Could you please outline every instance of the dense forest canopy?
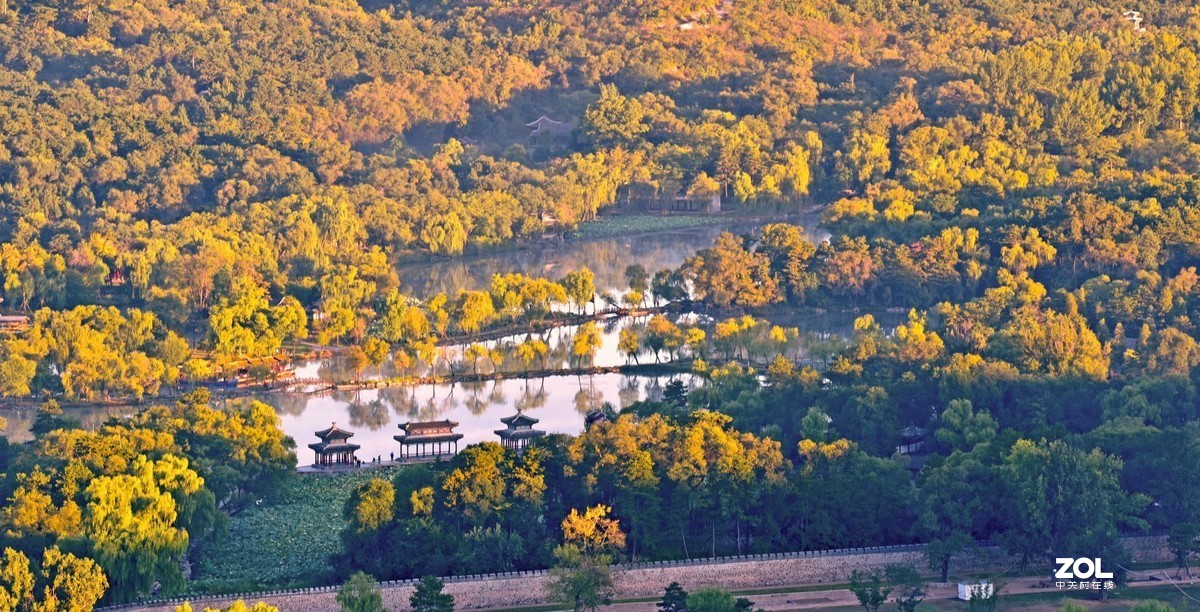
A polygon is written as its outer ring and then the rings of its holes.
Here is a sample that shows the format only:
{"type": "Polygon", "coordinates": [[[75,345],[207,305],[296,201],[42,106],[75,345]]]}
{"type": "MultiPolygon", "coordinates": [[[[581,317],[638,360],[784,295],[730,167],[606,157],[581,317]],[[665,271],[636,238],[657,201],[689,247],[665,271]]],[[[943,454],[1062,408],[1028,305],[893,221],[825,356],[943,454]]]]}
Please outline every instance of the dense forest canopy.
{"type": "MultiPolygon", "coordinates": [[[[485,443],[448,462],[365,484],[345,510],[345,550],[333,556],[338,571],[368,570],[380,577],[541,567],[555,562],[564,520],[615,520],[624,536],[615,555],[644,558],[927,541],[931,567],[942,570],[975,539],[990,538],[1034,564],[1058,553],[1121,559],[1120,531],[1168,529],[1183,561],[1200,547],[1197,309],[1200,305],[1200,10],[1181,2],[1143,1],[1135,24],[1125,3],[1096,0],[901,0],[309,1],[0,1],[0,277],[4,311],[31,313],[28,328],[0,336],[0,397],[138,398],[209,376],[224,361],[273,355],[303,339],[345,344],[357,370],[389,360],[401,371],[438,370],[443,345],[510,324],[531,330],[514,352],[527,370],[550,350],[534,330],[552,316],[668,302],[704,304],[720,316],[708,329],[658,316],[620,333],[620,352],[688,359],[701,385],[629,407],[575,437],[547,436],[522,456],[485,443]],[[813,244],[797,226],[774,222],[746,235],[722,234],[676,269],[629,268],[626,296],[599,296],[590,270],[563,270],[560,278],[498,273],[487,288],[415,299],[395,270],[402,260],[454,256],[570,231],[618,202],[717,197],[763,216],[818,209],[831,240],[813,244]],[[846,342],[802,363],[796,331],[755,316],[774,312],[889,308],[910,314],[890,330],[863,314],[846,342]],[[927,432],[923,467],[897,453],[906,426],[927,432]]],[[[1,447],[4,567],[42,587],[55,567],[80,579],[78,592],[22,591],[16,598],[122,602],[186,588],[177,566],[193,542],[216,537],[227,514],[286,487],[295,459],[267,405],[213,408],[202,393],[86,432],[48,403],[27,446],[1,447]]],[[[592,321],[579,325],[570,356],[580,365],[595,354],[600,332],[592,321]]],[[[504,356],[478,342],[463,357],[498,371],[504,356]]]]}
{"type": "MultiPolygon", "coordinates": [[[[982,254],[1013,259],[1015,283],[1057,253],[1068,256],[1077,286],[1088,266],[1108,290],[1152,290],[1194,263],[1195,117],[1200,96],[1200,15],[1178,3],[1146,3],[1141,29],[1122,17],[1122,7],[1101,2],[855,3],[815,0],[804,2],[396,3],[7,3],[0,19],[0,113],[0,266],[6,310],[111,305],[152,313],[155,341],[168,342],[168,330],[203,329],[200,347],[223,357],[270,354],[291,338],[362,339],[381,311],[407,301],[393,263],[421,253],[443,256],[569,229],[617,200],[717,194],[751,208],[794,210],[815,201],[840,235],[822,256],[831,290],[850,297],[879,290],[881,303],[926,306],[954,259],[922,248],[943,228],[981,229],[982,254]],[[878,271],[924,266],[903,288],[870,282],[878,271]],[[867,259],[861,238],[885,237],[907,247],[867,259]],[[541,116],[566,127],[533,137],[527,124],[541,116]],[[324,315],[318,330],[299,315],[312,307],[324,315]]],[[[46,350],[10,342],[2,351],[5,395],[24,395],[46,350]]],[[[138,381],[121,383],[129,396],[177,379],[183,360],[139,350],[162,363],[132,363],[138,381]]],[[[976,263],[970,290],[989,284],[984,264],[976,263]]],[[[108,394],[93,385],[83,396],[108,394]]]]}

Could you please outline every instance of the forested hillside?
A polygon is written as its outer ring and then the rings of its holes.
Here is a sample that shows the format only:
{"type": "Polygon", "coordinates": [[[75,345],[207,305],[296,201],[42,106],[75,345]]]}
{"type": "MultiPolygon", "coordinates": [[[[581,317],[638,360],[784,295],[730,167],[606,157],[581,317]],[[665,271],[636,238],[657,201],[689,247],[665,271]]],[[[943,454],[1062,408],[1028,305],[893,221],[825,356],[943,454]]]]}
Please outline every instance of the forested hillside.
{"type": "MultiPolygon", "coordinates": [[[[967,226],[1015,206],[1018,223],[1079,210],[1064,241],[1106,273],[1152,267],[1164,246],[1195,244],[1192,172],[1196,164],[1193,125],[1200,93],[1197,17],[1177,2],[1148,3],[1140,32],[1109,2],[914,2],[744,1],[553,3],[429,2],[359,5],[347,2],[7,3],[0,19],[0,131],[0,272],[8,311],[110,304],[148,312],[155,342],[176,345],[165,330],[208,329],[200,347],[222,354],[268,354],[283,340],[321,331],[321,339],[362,338],[390,291],[403,285],[391,263],[414,254],[450,255],[511,241],[568,229],[618,199],[718,193],[750,207],[795,209],[809,202],[831,204],[826,217],[859,233],[891,235],[908,242],[946,225],[967,226]],[[327,316],[321,330],[300,325],[298,310],[314,306],[327,316]],[[525,124],[544,116],[562,124],[535,138],[525,124]]],[[[124,359],[132,374],[112,386],[147,390],[178,379],[182,353],[111,335],[93,312],[72,315],[105,343],[126,345],[147,359],[124,359]]],[[[3,393],[24,395],[48,349],[34,342],[4,346],[3,393]]],[[[1018,230],[1005,243],[1038,240],[1018,230]]]]}

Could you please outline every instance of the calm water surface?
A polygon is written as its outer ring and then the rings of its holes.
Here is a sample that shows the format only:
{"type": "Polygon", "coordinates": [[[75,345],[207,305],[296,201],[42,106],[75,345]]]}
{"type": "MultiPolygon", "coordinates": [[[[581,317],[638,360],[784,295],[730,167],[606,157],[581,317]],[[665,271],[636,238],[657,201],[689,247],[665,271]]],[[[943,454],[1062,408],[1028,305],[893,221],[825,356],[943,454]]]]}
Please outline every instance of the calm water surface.
{"type": "MultiPolygon", "coordinates": [[[[755,231],[764,224],[731,220],[732,225],[692,228],[610,239],[566,242],[559,246],[507,252],[495,255],[399,266],[401,291],[422,299],[440,292],[455,295],[460,290],[478,290],[488,288],[492,275],[516,272],[537,277],[559,279],[568,272],[586,267],[593,272],[598,292],[620,292],[628,287],[623,272],[628,265],[642,264],[652,276],[658,270],[678,267],[698,250],[711,247],[722,230],[742,233],[755,231]]],[[[810,241],[828,240],[829,233],[817,227],[817,217],[797,217],[789,221],[803,226],[810,241]]]]}
{"type": "MultiPolygon", "coordinates": [[[[312,433],[335,423],[356,433],[352,441],[362,446],[359,458],[386,457],[400,449],[392,437],[399,433],[398,424],[410,421],[450,419],[459,423],[457,431],[465,434],[460,446],[499,438],[492,431],[503,427],[500,419],[522,410],[540,420],[538,428],[553,433],[580,433],[586,413],[608,401],[619,408],[645,398],[658,399],[671,376],[605,374],[585,377],[560,376],[538,379],[336,392],[330,395],[266,394],[256,398],[273,406],[279,412],[284,432],[296,441],[300,464],[311,464],[312,456],[306,445],[317,440],[312,433]]],[[[586,266],[594,272],[598,291],[620,293],[626,289],[625,267],[640,263],[650,272],[678,266],[695,251],[710,246],[721,231],[755,231],[755,225],[744,224],[729,228],[709,227],[586,242],[569,242],[555,248],[509,252],[493,256],[401,266],[402,291],[421,297],[441,292],[487,288],[493,273],[517,272],[558,279],[568,271],[586,266]]],[[[790,316],[778,323],[798,327],[807,337],[798,353],[812,359],[851,333],[855,312],[790,316]]],[[[625,364],[628,358],[616,349],[621,327],[645,325],[646,318],[616,318],[603,322],[603,343],[592,363],[598,367],[625,364]]],[[[557,328],[544,334],[550,347],[545,366],[551,368],[571,367],[570,345],[576,326],[557,328]]],[[[344,365],[337,358],[301,364],[297,376],[347,379],[344,365]]],[[[9,424],[7,434],[14,443],[28,440],[35,410],[5,411],[9,424]]],[[[74,409],[70,413],[88,428],[98,427],[110,416],[132,413],[133,407],[74,409]]],[[[503,348],[526,339],[524,333],[488,342],[489,347],[503,348]]],[[[519,372],[525,365],[506,353],[500,369],[519,372]]],[[[825,240],[814,220],[801,220],[812,240],[825,240]]],[[[389,362],[380,371],[368,370],[367,378],[397,374],[389,362]]],[[[459,361],[463,345],[444,348],[446,359],[459,361]]],[[[637,359],[645,364],[656,360],[653,354],[642,350],[637,359]]],[[[876,316],[884,325],[900,321],[902,316],[876,316]]],[[[695,383],[690,375],[677,375],[689,387],[695,383]]],[[[492,365],[484,360],[479,371],[491,371],[492,365]]],[[[470,364],[461,364],[459,369],[470,370],[470,364]]]]}
{"type": "MultiPolygon", "coordinates": [[[[499,419],[515,414],[518,408],[539,421],[537,428],[552,433],[577,434],[583,430],[585,414],[608,400],[619,408],[645,398],[659,399],[671,377],[634,376],[603,374],[588,377],[560,376],[531,380],[514,380],[452,385],[433,385],[341,392],[319,397],[274,394],[259,398],[275,407],[279,414],[284,432],[296,440],[299,464],[312,464],[313,455],[306,445],[317,441],[314,432],[329,427],[331,423],[355,433],[352,442],[360,445],[359,458],[365,460],[378,456],[386,460],[401,447],[392,437],[400,432],[398,425],[405,422],[449,419],[460,424],[455,431],[464,434],[459,447],[486,441],[499,441],[493,430],[505,428],[499,419]]],[[[691,375],[679,375],[679,379],[689,386],[692,381],[691,375]]]]}

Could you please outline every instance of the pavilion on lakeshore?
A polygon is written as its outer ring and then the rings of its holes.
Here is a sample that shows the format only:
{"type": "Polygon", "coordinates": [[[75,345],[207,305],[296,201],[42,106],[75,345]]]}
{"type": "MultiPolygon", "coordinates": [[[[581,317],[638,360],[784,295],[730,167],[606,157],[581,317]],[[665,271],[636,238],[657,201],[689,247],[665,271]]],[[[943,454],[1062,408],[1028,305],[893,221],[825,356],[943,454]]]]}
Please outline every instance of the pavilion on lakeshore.
{"type": "Polygon", "coordinates": [[[399,428],[406,433],[394,436],[395,440],[401,443],[401,451],[397,459],[401,461],[412,458],[447,456],[458,454],[458,442],[464,435],[456,432],[452,431],[459,423],[447,420],[425,422],[412,422],[400,424],[399,428]]]}
{"type": "Polygon", "coordinates": [[[352,465],[357,463],[355,453],[361,446],[347,442],[354,433],[338,428],[335,422],[329,428],[314,433],[321,441],[307,445],[315,452],[315,459],[314,466],[352,465]]]}
{"type": "Polygon", "coordinates": [[[532,428],[540,420],[524,414],[519,410],[515,415],[501,419],[507,428],[493,431],[501,438],[502,445],[507,449],[520,452],[528,445],[531,440],[546,435],[544,431],[532,428]]]}

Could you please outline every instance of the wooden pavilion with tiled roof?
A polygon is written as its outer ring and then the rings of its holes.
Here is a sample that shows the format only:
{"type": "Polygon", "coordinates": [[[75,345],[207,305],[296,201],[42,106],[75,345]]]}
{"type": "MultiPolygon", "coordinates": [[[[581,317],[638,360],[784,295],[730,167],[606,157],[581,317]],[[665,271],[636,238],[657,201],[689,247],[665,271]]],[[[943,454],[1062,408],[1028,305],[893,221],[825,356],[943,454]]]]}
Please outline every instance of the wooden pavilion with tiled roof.
{"type": "Polygon", "coordinates": [[[318,467],[340,465],[351,465],[357,463],[355,455],[360,446],[356,444],[349,443],[349,439],[354,433],[338,428],[335,422],[328,428],[314,433],[321,441],[317,443],[312,443],[307,446],[315,452],[315,460],[314,465],[318,467]]]}
{"type": "Polygon", "coordinates": [[[524,414],[519,410],[515,415],[501,419],[507,428],[493,431],[501,438],[502,445],[507,449],[520,452],[534,439],[545,435],[544,431],[532,428],[540,420],[524,414]]]}
{"type": "Polygon", "coordinates": [[[398,426],[405,433],[393,436],[402,445],[399,460],[457,455],[458,449],[458,442],[464,434],[453,432],[454,428],[458,426],[457,422],[446,420],[435,421],[402,423],[398,426]]]}

